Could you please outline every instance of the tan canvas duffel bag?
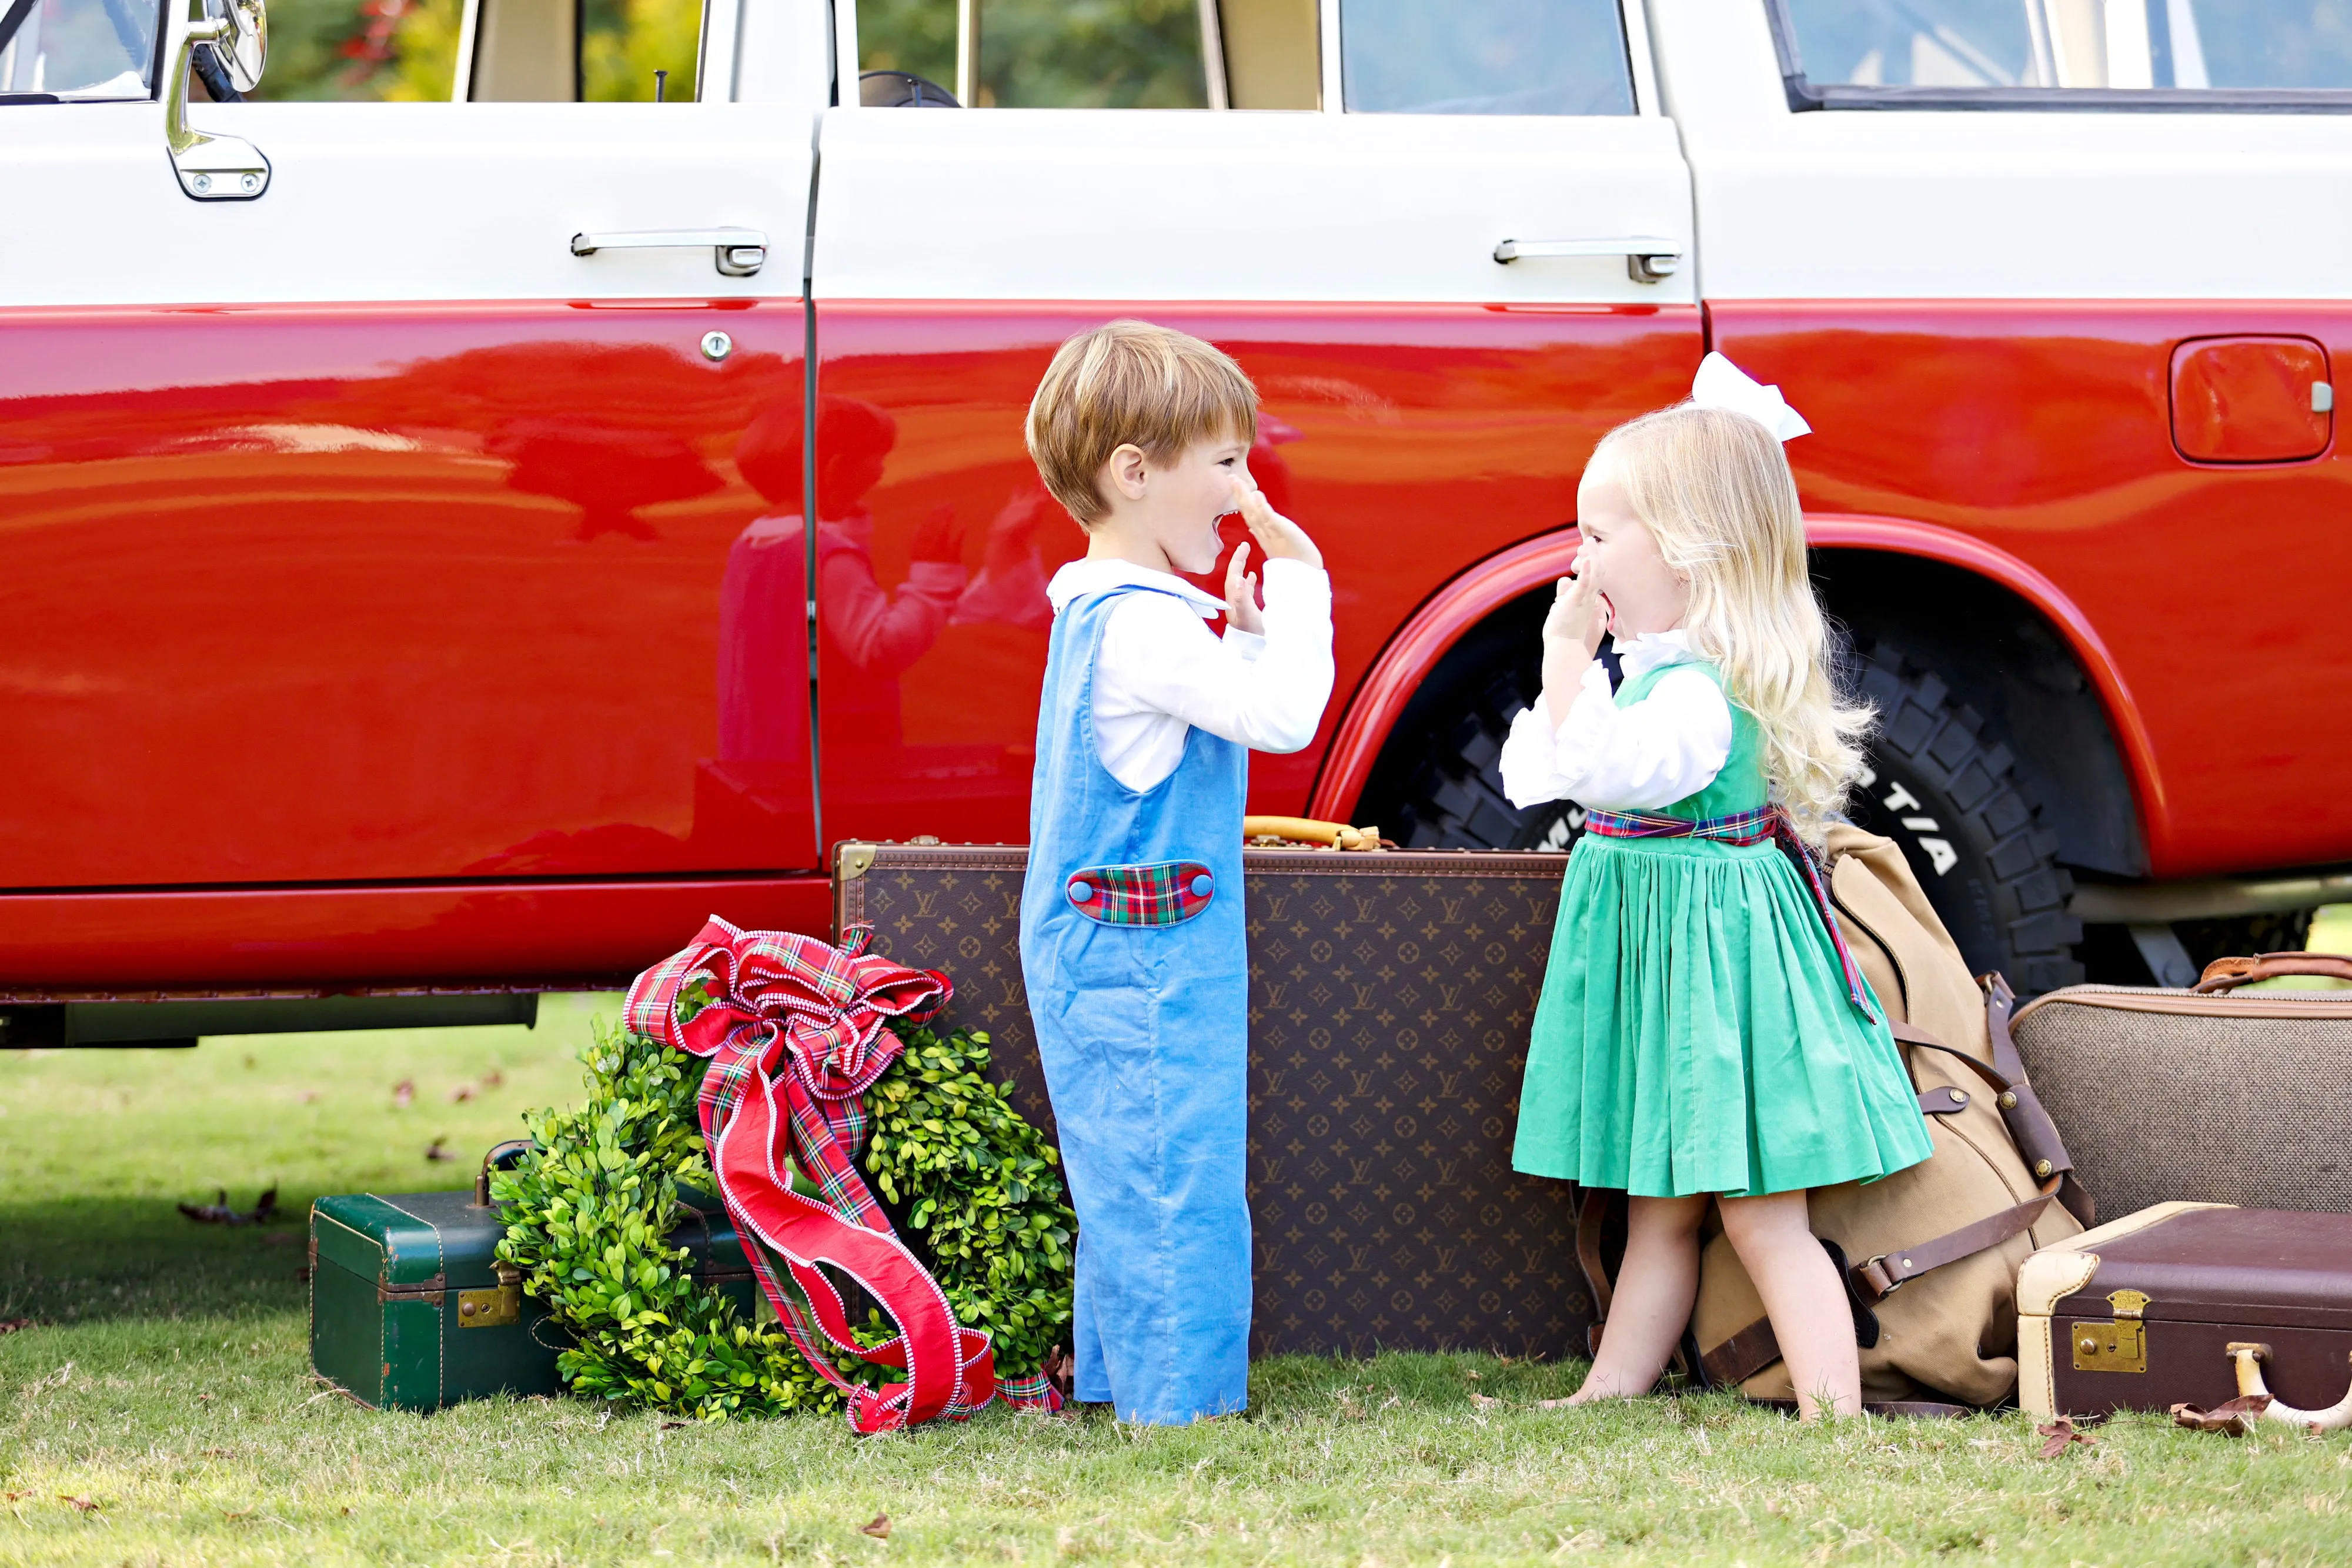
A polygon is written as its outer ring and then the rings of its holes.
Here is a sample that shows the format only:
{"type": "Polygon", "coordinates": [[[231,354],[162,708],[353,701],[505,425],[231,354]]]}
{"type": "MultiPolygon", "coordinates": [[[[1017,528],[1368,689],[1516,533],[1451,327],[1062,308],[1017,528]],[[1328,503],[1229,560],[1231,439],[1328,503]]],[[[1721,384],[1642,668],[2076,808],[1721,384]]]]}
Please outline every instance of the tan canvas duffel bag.
{"type": "MultiPolygon", "coordinates": [[[[2034,1249],[2078,1233],[2093,1214],[2055,1129],[2035,1099],[2006,1032],[2013,998],[1997,976],[1979,987],[1892,841],[1842,826],[1829,839],[1832,896],[1848,944],[1892,1019],[1930,1129],[1934,1153],[1927,1161],[1878,1182],[1818,1189],[1811,1199],[1811,1226],[1846,1266],[1867,1403],[1894,1406],[1946,1400],[1983,1406],[2005,1399],[2016,1385],[2014,1284],[2019,1266],[2034,1249]]],[[[1788,1400],[1794,1395],[1760,1301],[1728,1240],[1717,1230],[1703,1248],[1699,1292],[1684,1356],[1686,1368],[1709,1385],[1736,1386],[1754,1399],[1788,1400]]],[[[1601,1244],[1610,1194],[1583,1211],[1579,1249],[1602,1317],[1610,1299],[1601,1244]]]]}
{"type": "Polygon", "coordinates": [[[2240,992],[2236,988],[2277,976],[2311,975],[2352,980],[2352,957],[2307,952],[2217,959],[2193,990],[2081,985],[2050,993],[2021,1008],[2013,1022],[2018,1048],[2053,1115],[2064,1130],[2080,1174],[2113,1216],[2178,1199],[2257,1208],[2352,1212],[2352,991],[2240,992]]]}

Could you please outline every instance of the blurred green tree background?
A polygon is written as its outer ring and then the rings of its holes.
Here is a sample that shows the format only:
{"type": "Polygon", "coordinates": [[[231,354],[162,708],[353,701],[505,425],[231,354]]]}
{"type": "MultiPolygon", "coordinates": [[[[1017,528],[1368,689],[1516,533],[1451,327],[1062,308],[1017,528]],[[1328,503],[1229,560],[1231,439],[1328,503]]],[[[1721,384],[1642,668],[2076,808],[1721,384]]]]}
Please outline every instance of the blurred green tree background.
{"type": "MultiPolygon", "coordinates": [[[[1202,108],[1207,102],[1198,0],[981,0],[981,106],[1048,108],[1202,108]]],[[[858,8],[860,68],[907,70],[952,90],[956,80],[956,0],[863,0],[858,8]]]]}
{"type": "MultiPolygon", "coordinates": [[[[257,98],[281,100],[446,101],[454,81],[463,0],[269,0],[270,58],[257,98]]],[[[676,102],[693,99],[701,10],[698,0],[584,0],[581,68],[584,99],[593,101],[652,100],[656,69],[667,70],[667,98],[676,102]]],[[[949,52],[952,58],[953,6],[950,6],[949,52]]]]}
{"type": "MultiPolygon", "coordinates": [[[[1206,88],[1197,0],[982,0],[981,106],[1204,108],[1206,88]]],[[[446,101],[454,78],[463,0],[270,0],[271,62],[257,97],[273,99],[446,101]]],[[[583,0],[581,73],[586,100],[651,100],[656,68],[668,71],[667,97],[682,101],[693,99],[701,10],[699,0],[583,0]]],[[[952,90],[956,71],[956,0],[863,0],[857,21],[862,69],[907,69],[952,90]]]]}

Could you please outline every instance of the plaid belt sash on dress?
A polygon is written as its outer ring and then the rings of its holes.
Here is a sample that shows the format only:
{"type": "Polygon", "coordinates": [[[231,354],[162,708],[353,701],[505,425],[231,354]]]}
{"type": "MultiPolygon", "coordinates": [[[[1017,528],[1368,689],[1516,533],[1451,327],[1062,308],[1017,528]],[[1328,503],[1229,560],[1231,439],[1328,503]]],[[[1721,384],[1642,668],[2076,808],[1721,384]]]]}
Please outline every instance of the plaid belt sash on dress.
{"type": "MultiPolygon", "coordinates": [[[[989,1335],[958,1325],[944,1292],[897,1236],[853,1164],[868,1123],[861,1097],[902,1050],[887,1021],[930,1018],[952,993],[946,975],[904,967],[865,951],[872,928],[851,927],[841,947],[794,934],[743,931],[713,915],[693,945],[638,977],[626,998],[626,1027],[710,1061],[698,1100],[709,1162],[755,1274],[783,1328],[814,1369],[846,1396],[852,1427],[866,1433],[971,1414],[998,1394],[989,1335]],[[818,1264],[836,1266],[881,1302],[900,1333],[878,1347],[856,1343],[839,1295],[818,1264]],[[877,1389],[850,1383],[832,1364],[834,1348],[908,1375],[877,1389]],[[697,987],[706,1000],[682,1020],[679,1003],[697,987]],[[793,1190],[794,1165],[817,1196],[793,1190]],[[792,1286],[778,1276],[769,1251],[782,1257],[792,1286]]],[[[1060,1400],[1043,1375],[1001,1386],[1009,1402],[1058,1407],[1060,1400]]]]}
{"type": "Polygon", "coordinates": [[[1862,977],[1835,919],[1822,867],[1811,849],[1797,833],[1792,821],[1784,808],[1771,804],[1739,813],[1700,821],[1645,812],[1588,811],[1585,829],[1608,839],[1696,838],[1748,847],[1771,839],[1799,867],[1838,957],[1850,999],[1864,1018],[1874,1024],[1880,1021],[1869,1005],[1862,977]]]}

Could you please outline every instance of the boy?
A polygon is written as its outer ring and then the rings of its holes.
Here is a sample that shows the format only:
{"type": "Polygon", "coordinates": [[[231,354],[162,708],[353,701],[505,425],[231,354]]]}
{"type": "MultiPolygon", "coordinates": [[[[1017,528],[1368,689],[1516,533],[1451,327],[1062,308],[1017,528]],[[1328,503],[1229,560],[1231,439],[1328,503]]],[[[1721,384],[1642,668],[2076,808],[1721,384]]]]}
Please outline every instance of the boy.
{"type": "Polygon", "coordinates": [[[1062,345],[1031,403],[1026,439],[1047,487],[1088,534],[1088,549],[1047,585],[1055,617],[1041,706],[1021,940],[1024,977],[1079,1228],[1073,1334],[1076,1398],[1113,1404],[1121,1420],[1174,1425],[1244,1407],[1251,1301],[1249,1226],[1244,1187],[1248,972],[1240,865],[1247,749],[1294,752],[1311,741],[1333,682],[1328,581],[1315,545],[1258,495],[1244,465],[1257,423],[1255,389],[1233,360],[1197,338],[1139,322],[1115,321],[1062,345]],[[1263,612],[1245,541],[1233,552],[1222,602],[1174,574],[1213,570],[1222,516],[1239,509],[1265,558],[1263,612]],[[1202,623],[1220,612],[1228,618],[1222,643],[1202,623]]]}

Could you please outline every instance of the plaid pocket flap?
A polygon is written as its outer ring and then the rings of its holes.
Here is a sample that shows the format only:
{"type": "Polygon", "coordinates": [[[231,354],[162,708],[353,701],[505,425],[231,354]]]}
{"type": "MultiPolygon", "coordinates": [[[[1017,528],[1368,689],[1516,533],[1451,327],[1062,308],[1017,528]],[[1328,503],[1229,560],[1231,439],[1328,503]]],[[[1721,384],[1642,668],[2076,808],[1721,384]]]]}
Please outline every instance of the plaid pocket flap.
{"type": "Polygon", "coordinates": [[[1191,862],[1171,862],[1153,864],[1101,866],[1073,873],[1066,885],[1066,894],[1075,909],[1105,925],[1165,926],[1189,920],[1209,905],[1215,891],[1213,877],[1207,865],[1191,862]]]}

